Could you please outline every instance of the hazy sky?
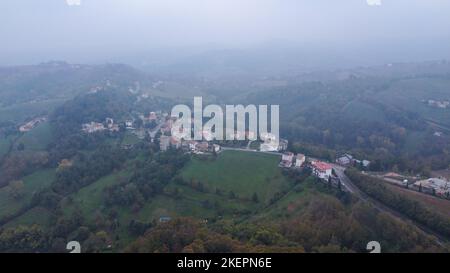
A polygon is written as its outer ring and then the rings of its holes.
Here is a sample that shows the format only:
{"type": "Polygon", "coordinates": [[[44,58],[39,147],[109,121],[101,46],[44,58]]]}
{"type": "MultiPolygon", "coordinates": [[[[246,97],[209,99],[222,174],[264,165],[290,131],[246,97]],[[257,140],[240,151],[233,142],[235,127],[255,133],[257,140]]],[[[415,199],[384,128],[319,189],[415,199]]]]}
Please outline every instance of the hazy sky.
{"type": "Polygon", "coordinates": [[[380,5],[376,5],[380,0],[1,0],[0,5],[0,64],[36,62],[57,59],[86,62],[135,54],[157,48],[210,47],[243,48],[272,43],[284,44],[295,47],[347,48],[362,51],[367,50],[367,54],[379,47],[402,53],[410,51],[424,59],[450,57],[450,0],[382,0],[380,5]]]}

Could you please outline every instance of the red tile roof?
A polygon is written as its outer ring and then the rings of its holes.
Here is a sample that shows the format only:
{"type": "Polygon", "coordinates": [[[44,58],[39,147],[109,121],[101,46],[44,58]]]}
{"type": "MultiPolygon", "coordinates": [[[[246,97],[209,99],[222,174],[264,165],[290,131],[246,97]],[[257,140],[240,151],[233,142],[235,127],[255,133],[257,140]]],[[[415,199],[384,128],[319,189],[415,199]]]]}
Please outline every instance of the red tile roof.
{"type": "Polygon", "coordinates": [[[320,171],[325,171],[333,168],[332,167],[331,165],[324,162],[318,161],[317,161],[313,163],[313,166],[320,171]]]}

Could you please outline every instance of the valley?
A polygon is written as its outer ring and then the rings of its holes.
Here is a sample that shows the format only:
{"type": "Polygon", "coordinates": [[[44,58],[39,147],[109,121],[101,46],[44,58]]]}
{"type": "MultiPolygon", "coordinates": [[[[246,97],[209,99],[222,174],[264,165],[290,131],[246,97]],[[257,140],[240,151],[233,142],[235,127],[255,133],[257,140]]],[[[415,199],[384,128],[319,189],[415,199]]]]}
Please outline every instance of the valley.
{"type": "MultiPolygon", "coordinates": [[[[450,137],[445,129],[450,113],[448,108],[432,107],[423,101],[448,99],[448,63],[409,65],[389,66],[397,72],[382,73],[386,68],[351,70],[347,78],[336,80],[334,72],[313,74],[281,77],[276,85],[268,84],[243,93],[236,90],[233,82],[220,81],[203,83],[194,76],[190,81],[173,76],[162,80],[122,65],[94,66],[76,66],[63,63],[22,68],[39,76],[14,77],[14,84],[0,78],[0,93],[12,86],[22,86],[11,93],[2,93],[0,131],[0,251],[14,249],[24,251],[64,252],[66,241],[79,240],[87,252],[171,252],[175,251],[226,252],[364,252],[367,242],[374,236],[379,238],[387,252],[448,252],[448,231],[449,219],[445,217],[450,200],[429,198],[423,193],[412,194],[398,187],[386,186],[373,192],[357,174],[346,181],[344,169],[354,172],[395,172],[424,179],[450,167],[447,150],[450,146],[450,137]],[[175,103],[192,103],[192,98],[182,89],[190,89],[194,95],[208,94],[203,100],[221,105],[229,103],[280,105],[281,136],[286,142],[288,152],[306,155],[307,163],[300,168],[279,166],[282,153],[258,151],[260,142],[229,142],[191,143],[195,148],[171,141],[165,146],[164,139],[170,140],[170,116],[166,115],[175,103]],[[330,162],[337,173],[333,182],[318,178],[312,161],[330,162]],[[70,91],[51,75],[65,75],[66,69],[77,74],[69,80],[70,91]],[[351,153],[355,158],[349,166],[339,167],[335,162],[341,155],[351,153]],[[17,240],[32,233],[35,241],[20,245],[17,240]],[[218,88],[230,89],[229,96],[216,96],[213,91],[218,88]],[[407,200],[404,207],[392,202],[395,198],[407,200]],[[422,214],[426,214],[437,222],[424,221],[422,214]],[[54,99],[53,106],[42,103],[54,99]],[[361,198],[360,191],[371,198],[361,198]],[[363,159],[371,164],[362,166],[363,159]]],[[[243,86],[255,84],[255,77],[250,77],[243,86]]]]}

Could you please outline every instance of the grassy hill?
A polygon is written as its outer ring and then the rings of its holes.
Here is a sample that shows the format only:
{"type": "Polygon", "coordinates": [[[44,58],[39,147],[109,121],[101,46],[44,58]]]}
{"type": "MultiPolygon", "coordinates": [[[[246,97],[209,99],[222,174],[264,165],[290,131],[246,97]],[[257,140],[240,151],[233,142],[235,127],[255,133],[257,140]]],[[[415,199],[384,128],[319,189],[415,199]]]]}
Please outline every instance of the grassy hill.
{"type": "Polygon", "coordinates": [[[22,123],[28,118],[36,116],[41,116],[50,113],[59,106],[66,100],[63,99],[48,99],[40,101],[24,102],[10,105],[0,106],[0,122],[7,122],[22,123]]]}
{"type": "Polygon", "coordinates": [[[26,150],[37,151],[45,150],[47,146],[53,139],[50,122],[45,122],[40,124],[32,130],[26,133],[16,141],[16,145],[23,144],[26,150]]]}
{"type": "MultiPolygon", "coordinates": [[[[29,226],[36,224],[46,231],[52,231],[54,226],[69,228],[74,215],[81,214],[83,226],[76,225],[67,236],[76,239],[80,232],[89,230],[93,232],[83,244],[93,243],[103,245],[99,238],[106,236],[111,244],[112,248],[102,248],[101,251],[113,252],[121,251],[140,236],[132,227],[135,223],[145,230],[157,228],[159,217],[168,216],[178,220],[184,217],[192,217],[197,222],[206,223],[201,220],[209,220],[206,226],[229,232],[238,238],[245,239],[248,233],[251,243],[264,242],[279,242],[282,246],[292,239],[292,245],[298,244],[311,251],[314,246],[329,244],[329,235],[337,230],[340,239],[350,230],[352,235],[370,234],[374,232],[370,224],[359,218],[352,219],[353,215],[365,215],[366,211],[359,206],[353,207],[350,198],[346,201],[345,196],[310,177],[304,177],[295,183],[278,168],[279,157],[275,155],[233,151],[224,151],[215,157],[199,158],[193,157],[178,173],[182,180],[173,178],[164,185],[164,189],[148,199],[141,201],[141,206],[137,209],[132,205],[109,204],[105,202],[107,189],[127,182],[136,173],[144,158],[138,156],[125,163],[123,167],[66,196],[60,204],[63,215],[55,224],[56,213],[40,206],[32,208],[5,224],[4,228],[14,228],[22,225],[29,226]],[[255,192],[260,198],[256,203],[251,197],[255,192]],[[199,181],[203,183],[205,187],[198,188],[199,181]],[[235,192],[236,196],[229,196],[229,191],[235,192]],[[353,228],[346,227],[349,222],[353,228]],[[222,193],[218,193],[215,189],[220,189],[222,193]],[[277,229],[279,233],[271,233],[277,229]]],[[[20,209],[20,205],[26,204],[27,196],[39,186],[44,186],[54,173],[54,169],[44,172],[38,172],[24,179],[26,194],[20,203],[12,200],[0,190],[0,207],[11,213],[11,208],[20,209]]],[[[361,242],[355,239],[355,249],[366,244],[368,239],[363,236],[361,242]]]]}
{"type": "Polygon", "coordinates": [[[21,226],[25,226],[38,225],[43,228],[45,229],[50,228],[48,224],[52,215],[52,213],[46,209],[41,207],[34,207],[23,214],[16,218],[15,218],[4,225],[5,228],[21,226]]]}
{"type": "Polygon", "coordinates": [[[267,154],[254,153],[234,151],[224,151],[214,160],[205,161],[197,159],[193,159],[187,167],[183,170],[182,175],[185,180],[192,180],[202,182],[205,186],[211,190],[218,188],[227,193],[231,190],[241,197],[247,197],[250,199],[255,192],[265,203],[278,191],[289,188],[291,184],[282,174],[278,164],[280,159],[279,156],[267,154]]]}
{"type": "Polygon", "coordinates": [[[10,147],[12,141],[11,137],[8,137],[0,136],[0,158],[2,158],[8,151],[10,147]]]}
{"type": "Polygon", "coordinates": [[[3,216],[11,215],[17,212],[22,208],[28,205],[32,197],[35,192],[48,186],[53,182],[55,174],[55,169],[48,169],[46,170],[41,170],[23,178],[23,187],[21,190],[21,196],[19,199],[15,199],[11,196],[9,187],[0,188],[0,218],[5,217],[3,216]]]}
{"type": "MultiPolygon", "coordinates": [[[[213,159],[204,160],[193,158],[187,166],[180,171],[180,176],[187,180],[203,181],[206,190],[201,191],[191,186],[171,181],[165,186],[163,192],[144,202],[141,208],[137,211],[130,206],[105,206],[105,190],[130,178],[135,168],[133,164],[126,164],[125,168],[99,179],[95,182],[64,198],[61,204],[62,210],[67,219],[80,212],[88,226],[96,226],[99,218],[105,217],[113,210],[119,226],[114,232],[114,237],[120,238],[116,241],[118,247],[126,245],[136,238],[128,230],[129,223],[134,220],[146,223],[157,222],[161,216],[180,217],[194,217],[198,219],[233,219],[241,221],[247,219],[268,205],[270,199],[277,193],[283,191],[288,192],[293,186],[293,182],[284,176],[278,167],[279,157],[273,155],[231,151],[225,151],[213,159]],[[255,192],[260,201],[256,202],[251,198],[255,192]],[[228,191],[233,191],[236,196],[231,198],[228,191]],[[215,189],[220,189],[222,193],[218,194],[215,189]],[[177,195],[172,194],[176,191],[177,195]]],[[[19,200],[14,200],[9,194],[7,188],[0,189],[0,216],[8,215],[18,211],[29,202],[32,193],[41,187],[48,186],[53,180],[55,170],[45,170],[24,178],[24,196],[19,200]]],[[[37,224],[42,226],[46,229],[50,228],[51,212],[41,207],[35,207],[7,223],[5,227],[37,224]],[[37,213],[43,217],[36,217],[37,213]]]]}

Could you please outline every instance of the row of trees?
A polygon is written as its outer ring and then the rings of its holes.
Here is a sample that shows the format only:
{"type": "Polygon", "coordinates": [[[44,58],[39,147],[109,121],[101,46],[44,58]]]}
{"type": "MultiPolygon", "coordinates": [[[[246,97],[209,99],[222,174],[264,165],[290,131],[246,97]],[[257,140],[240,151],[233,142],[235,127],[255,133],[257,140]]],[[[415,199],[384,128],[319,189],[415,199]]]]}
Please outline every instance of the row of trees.
{"type": "Polygon", "coordinates": [[[442,216],[437,213],[430,210],[420,203],[405,196],[390,190],[385,186],[383,182],[376,178],[364,175],[354,169],[350,169],[345,172],[351,180],[362,190],[370,196],[376,199],[402,213],[433,230],[443,235],[448,238],[450,238],[450,219],[442,216]]]}
{"type": "Polygon", "coordinates": [[[133,174],[130,178],[123,182],[106,188],[104,193],[106,205],[128,206],[132,205],[138,209],[148,200],[152,197],[163,192],[164,187],[175,177],[177,173],[184,165],[188,160],[188,156],[177,150],[170,150],[164,153],[149,153],[144,161],[136,161],[134,168],[135,170],[133,174]]]}
{"type": "Polygon", "coordinates": [[[126,157],[126,152],[119,148],[106,145],[108,146],[103,146],[96,150],[91,155],[85,155],[81,153],[74,159],[74,165],[69,168],[64,168],[57,172],[56,179],[51,188],[58,194],[67,194],[75,191],[93,182],[119,168],[123,163],[126,157]]]}

